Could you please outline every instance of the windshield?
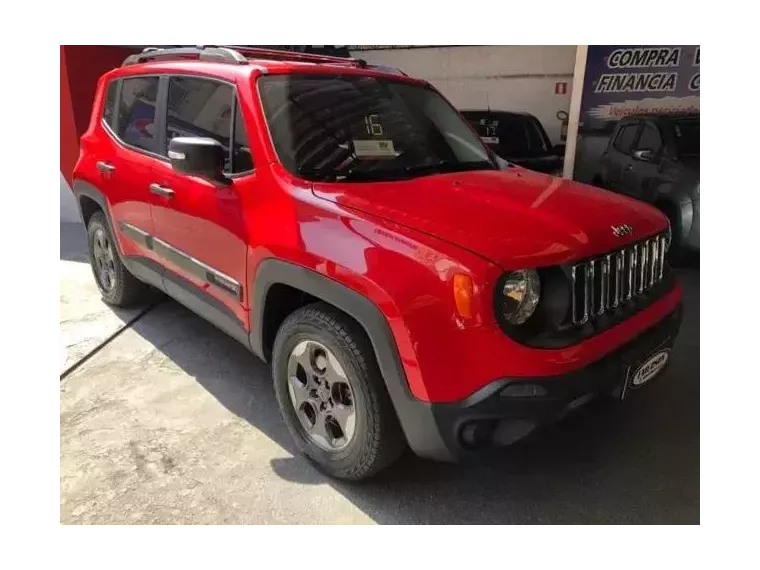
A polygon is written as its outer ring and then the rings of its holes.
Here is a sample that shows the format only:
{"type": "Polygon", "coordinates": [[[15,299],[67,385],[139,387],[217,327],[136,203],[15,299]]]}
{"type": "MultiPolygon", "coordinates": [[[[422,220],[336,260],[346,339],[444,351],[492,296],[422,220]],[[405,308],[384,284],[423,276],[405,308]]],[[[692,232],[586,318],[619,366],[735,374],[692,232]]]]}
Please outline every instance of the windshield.
{"type": "Polygon", "coordinates": [[[538,121],[532,117],[514,114],[484,111],[467,111],[463,114],[477,132],[483,142],[490,147],[493,152],[506,159],[527,158],[541,156],[548,153],[550,147],[548,139],[538,121]]]}
{"type": "Polygon", "coordinates": [[[275,148],[280,160],[289,171],[309,180],[352,181],[393,180],[438,173],[497,168],[482,144],[458,113],[435,91],[423,86],[369,76],[305,75],[274,75],[260,78],[258,85],[266,118],[275,148]]]}
{"type": "Polygon", "coordinates": [[[700,152],[700,123],[698,118],[690,118],[675,120],[673,129],[676,151],[679,157],[699,156],[700,152]]]}

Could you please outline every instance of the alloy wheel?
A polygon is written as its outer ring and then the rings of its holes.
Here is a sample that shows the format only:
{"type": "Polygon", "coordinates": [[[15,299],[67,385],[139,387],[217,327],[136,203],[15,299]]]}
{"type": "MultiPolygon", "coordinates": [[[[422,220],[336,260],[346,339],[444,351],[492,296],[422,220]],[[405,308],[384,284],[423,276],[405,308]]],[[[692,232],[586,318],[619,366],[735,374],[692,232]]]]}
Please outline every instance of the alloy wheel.
{"type": "Polygon", "coordinates": [[[356,417],[354,394],[349,380],[342,366],[332,352],[319,342],[309,340],[300,342],[292,351],[288,359],[288,389],[292,405],[301,425],[310,439],[319,447],[328,451],[336,451],[345,448],[351,441],[355,433],[356,417]]]}

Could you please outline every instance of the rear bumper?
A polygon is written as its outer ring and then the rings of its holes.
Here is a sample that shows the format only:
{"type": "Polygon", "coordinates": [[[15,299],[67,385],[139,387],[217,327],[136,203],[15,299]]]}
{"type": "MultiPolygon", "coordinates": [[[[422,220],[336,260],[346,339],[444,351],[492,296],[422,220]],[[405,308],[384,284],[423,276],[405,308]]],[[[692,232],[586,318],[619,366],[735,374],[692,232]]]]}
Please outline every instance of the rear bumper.
{"type": "Polygon", "coordinates": [[[565,375],[535,378],[503,378],[493,381],[465,400],[459,402],[442,404],[430,404],[417,401],[416,405],[420,407],[418,417],[432,417],[432,421],[420,422],[418,430],[410,440],[410,446],[420,456],[441,460],[459,460],[483,448],[510,444],[527,435],[537,427],[556,421],[572,410],[597,397],[620,398],[623,390],[631,390],[630,386],[623,388],[628,371],[659,350],[671,347],[679,330],[682,317],[682,307],[680,302],[676,308],[658,323],[612,353],[588,366],[565,375]]]}

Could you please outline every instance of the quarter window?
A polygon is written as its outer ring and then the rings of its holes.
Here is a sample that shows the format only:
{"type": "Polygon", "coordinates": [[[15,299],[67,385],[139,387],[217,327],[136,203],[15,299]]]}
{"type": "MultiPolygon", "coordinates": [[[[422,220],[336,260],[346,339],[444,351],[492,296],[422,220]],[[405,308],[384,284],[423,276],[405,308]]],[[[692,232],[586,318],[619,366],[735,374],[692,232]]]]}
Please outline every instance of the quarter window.
{"type": "Polygon", "coordinates": [[[103,120],[110,126],[112,126],[113,118],[114,117],[116,100],[118,85],[118,80],[114,80],[109,83],[106,94],[106,98],[103,110],[103,120]]]}

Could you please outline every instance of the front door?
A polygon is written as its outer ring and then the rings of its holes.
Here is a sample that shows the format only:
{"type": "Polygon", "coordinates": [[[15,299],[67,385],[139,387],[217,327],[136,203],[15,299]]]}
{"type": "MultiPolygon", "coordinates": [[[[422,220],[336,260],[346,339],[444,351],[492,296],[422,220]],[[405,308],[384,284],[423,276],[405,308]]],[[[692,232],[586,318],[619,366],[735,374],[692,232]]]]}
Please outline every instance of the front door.
{"type": "Polygon", "coordinates": [[[645,121],[636,142],[633,147],[631,166],[623,180],[624,192],[635,198],[651,202],[655,197],[653,193],[656,186],[656,182],[660,174],[659,166],[662,158],[663,144],[659,129],[655,124],[645,121]],[[638,153],[642,152],[651,153],[652,158],[644,159],[637,158],[638,153]]]}
{"type": "Polygon", "coordinates": [[[633,159],[631,155],[632,149],[637,137],[640,126],[637,122],[631,122],[621,126],[617,131],[605,159],[607,162],[607,183],[608,189],[614,191],[622,193],[626,193],[627,181],[633,168],[633,159]]]}
{"type": "Polygon", "coordinates": [[[168,161],[155,161],[152,186],[156,197],[153,208],[154,250],[165,260],[164,285],[167,291],[229,332],[237,335],[248,323],[245,281],[246,274],[247,230],[243,216],[241,187],[250,188],[250,179],[255,177],[244,126],[237,109],[234,86],[225,82],[186,76],[167,77],[168,84],[166,132],[163,155],[172,137],[195,136],[215,138],[229,151],[224,171],[231,178],[231,184],[225,185],[175,172],[168,161]]]}

